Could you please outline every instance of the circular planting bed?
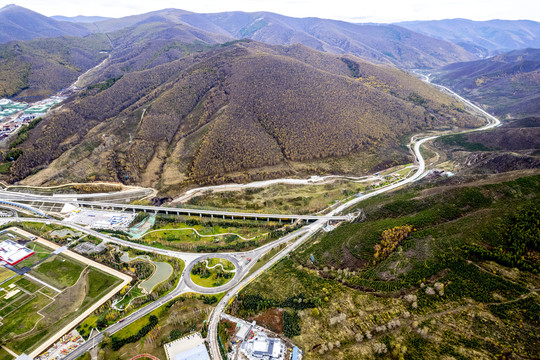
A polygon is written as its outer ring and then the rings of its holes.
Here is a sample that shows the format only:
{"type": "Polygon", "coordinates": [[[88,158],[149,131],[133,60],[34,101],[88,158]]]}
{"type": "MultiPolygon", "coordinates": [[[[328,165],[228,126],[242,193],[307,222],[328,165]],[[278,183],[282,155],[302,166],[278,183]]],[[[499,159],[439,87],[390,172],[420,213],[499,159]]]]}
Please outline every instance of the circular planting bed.
{"type": "Polygon", "coordinates": [[[190,275],[192,281],[197,285],[204,287],[218,287],[226,284],[234,278],[236,270],[234,265],[231,261],[221,258],[208,258],[195,264],[191,270],[190,275]]]}

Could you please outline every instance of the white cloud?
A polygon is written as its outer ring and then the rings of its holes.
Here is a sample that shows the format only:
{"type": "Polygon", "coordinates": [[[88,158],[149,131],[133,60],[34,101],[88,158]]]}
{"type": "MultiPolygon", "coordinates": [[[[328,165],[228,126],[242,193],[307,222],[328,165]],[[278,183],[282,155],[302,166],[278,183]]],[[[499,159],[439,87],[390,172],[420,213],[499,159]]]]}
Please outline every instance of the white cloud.
{"type": "Polygon", "coordinates": [[[455,18],[459,17],[477,20],[487,20],[496,18],[507,19],[527,19],[540,21],[540,2],[532,0],[372,0],[314,0],[200,0],[196,1],[152,0],[55,0],[51,1],[35,0],[0,0],[0,7],[11,2],[46,15],[96,15],[118,17],[167,8],[175,8],[198,12],[245,11],[269,11],[291,16],[302,17],[312,16],[337,19],[355,22],[385,22],[455,18]]]}

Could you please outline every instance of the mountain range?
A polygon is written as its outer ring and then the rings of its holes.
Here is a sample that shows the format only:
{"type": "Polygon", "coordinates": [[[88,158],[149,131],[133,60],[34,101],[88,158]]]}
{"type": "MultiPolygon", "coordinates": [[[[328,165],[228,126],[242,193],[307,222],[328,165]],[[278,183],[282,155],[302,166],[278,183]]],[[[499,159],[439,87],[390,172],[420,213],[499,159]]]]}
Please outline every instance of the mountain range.
{"type": "Polygon", "coordinates": [[[450,64],[434,75],[435,82],[449,86],[478,103],[483,104],[493,113],[504,118],[515,118],[531,116],[538,116],[540,112],[540,49],[522,49],[499,55],[487,59],[470,62],[450,64]]]}
{"type": "Polygon", "coordinates": [[[338,54],[349,53],[369,60],[407,68],[434,67],[457,61],[471,60],[475,57],[460,47],[448,42],[434,39],[395,25],[362,25],[333,20],[314,18],[295,18],[267,12],[246,13],[242,12],[230,12],[211,14],[200,14],[174,9],[167,9],[140,15],[104,21],[94,24],[102,32],[109,32],[144,23],[183,24],[234,39],[247,38],[275,45],[290,45],[299,43],[320,51],[338,54]]]}
{"type": "Polygon", "coordinates": [[[57,16],[51,16],[51,18],[60,21],[76,23],[93,23],[110,19],[112,19],[108,17],[96,16],[90,16],[80,15],[72,17],[56,15],[57,16]]]}
{"type": "Polygon", "coordinates": [[[373,61],[406,68],[432,68],[458,61],[474,60],[475,56],[455,44],[442,40],[435,39],[395,25],[362,25],[333,20],[314,18],[295,18],[267,12],[248,13],[242,12],[232,12],[212,14],[198,14],[182,10],[168,9],[132,16],[89,23],[70,23],[49,18],[17,6],[9,5],[0,12],[5,18],[13,19],[0,27],[0,41],[25,40],[40,37],[65,36],[85,36],[92,32],[111,33],[143,24],[154,25],[158,24],[164,27],[185,26],[216,36],[226,37],[230,40],[246,38],[277,45],[288,45],[300,43],[316,50],[337,54],[352,54],[373,61]],[[49,26],[34,27],[35,23],[45,23],[49,26]],[[54,33],[53,29],[63,29],[54,33]],[[25,33],[18,28],[26,29],[25,33]]]}
{"type": "Polygon", "coordinates": [[[45,97],[72,84],[79,76],[80,91],[18,138],[13,140],[10,152],[18,155],[13,163],[3,165],[9,172],[6,181],[36,184],[51,184],[69,181],[116,181],[152,186],[171,195],[187,185],[253,180],[280,176],[334,173],[355,174],[373,171],[410,160],[403,142],[408,134],[432,128],[478,126],[482,121],[473,116],[457,101],[400,69],[420,68],[432,73],[435,79],[492,107],[499,114],[508,113],[510,117],[533,114],[537,111],[537,52],[529,50],[479,60],[470,47],[427,36],[397,25],[368,25],[313,18],[294,18],[266,12],[251,13],[237,12],[198,14],[181,10],[167,9],[129,17],[86,22],[87,18],[79,18],[77,23],[58,21],[15,6],[7,6],[0,11],[0,15],[13,20],[17,12],[28,20],[7,22],[0,34],[16,34],[12,26],[28,26],[32,20],[45,22],[55,29],[67,26],[64,33],[52,38],[29,31],[30,41],[11,40],[0,47],[0,95],[45,97]],[[520,101],[507,92],[523,84],[520,101]],[[80,75],[101,62],[99,70],[80,75]],[[497,94],[507,98],[497,108],[497,94]]]}
{"type": "Polygon", "coordinates": [[[484,57],[491,56],[514,50],[529,48],[540,48],[540,23],[528,20],[502,20],[474,21],[466,19],[449,19],[445,20],[403,22],[395,24],[417,32],[435,38],[452,42],[462,47],[472,53],[480,57],[484,57]]]}

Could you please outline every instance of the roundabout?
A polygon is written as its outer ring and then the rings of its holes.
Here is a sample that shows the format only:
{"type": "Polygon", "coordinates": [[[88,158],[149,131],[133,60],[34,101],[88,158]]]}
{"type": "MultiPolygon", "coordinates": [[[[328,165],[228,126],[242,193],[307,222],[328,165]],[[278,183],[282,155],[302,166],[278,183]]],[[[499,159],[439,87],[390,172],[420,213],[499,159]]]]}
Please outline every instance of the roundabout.
{"type": "Polygon", "coordinates": [[[236,274],[236,266],[230,261],[226,259],[213,257],[209,257],[194,264],[190,273],[190,279],[197,285],[210,288],[214,288],[219,287],[228,283],[233,279],[236,274]]]}
{"type": "Polygon", "coordinates": [[[242,272],[242,268],[240,263],[235,257],[220,253],[218,258],[211,255],[206,255],[198,257],[187,266],[183,273],[183,278],[186,284],[189,288],[202,293],[218,293],[229,289],[240,280],[242,272]]]}

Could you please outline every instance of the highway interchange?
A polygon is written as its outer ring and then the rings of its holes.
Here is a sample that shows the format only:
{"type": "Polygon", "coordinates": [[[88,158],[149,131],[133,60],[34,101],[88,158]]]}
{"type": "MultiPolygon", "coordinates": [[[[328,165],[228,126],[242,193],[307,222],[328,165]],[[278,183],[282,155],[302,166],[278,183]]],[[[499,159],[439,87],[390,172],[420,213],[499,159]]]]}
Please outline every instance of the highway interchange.
{"type": "MultiPolygon", "coordinates": [[[[221,216],[239,219],[248,218],[283,220],[305,220],[307,225],[276,240],[251,251],[232,253],[190,253],[161,249],[115,238],[86,227],[50,218],[28,218],[22,217],[6,219],[0,219],[0,224],[27,221],[59,224],[92,235],[110,243],[182,259],[186,264],[177,286],[166,295],[130,314],[121,321],[109,326],[105,331],[111,335],[184,293],[192,292],[210,294],[226,293],[216,306],[209,319],[207,340],[209,344],[212,359],[216,360],[221,358],[217,336],[218,323],[224,310],[240,290],[293,251],[319,231],[330,221],[345,221],[354,219],[352,215],[341,215],[349,209],[366,199],[420,180],[426,173],[426,163],[420,151],[421,145],[439,136],[432,136],[419,139],[411,139],[410,148],[416,159],[417,170],[412,176],[365,194],[355,197],[322,216],[305,215],[259,214],[235,212],[140,206],[107,202],[107,194],[102,198],[94,196],[85,196],[83,201],[68,195],[54,196],[35,195],[16,192],[0,191],[0,199],[16,205],[18,203],[27,207],[29,202],[47,202],[60,204],[71,203],[81,206],[104,208],[111,208],[124,211],[141,211],[164,212],[174,214],[196,214],[202,216],[221,216]],[[233,279],[225,285],[214,288],[206,288],[198,286],[191,281],[189,274],[193,266],[209,256],[224,258],[233,262],[236,268],[236,273],[233,279]],[[289,244],[255,272],[246,276],[253,265],[264,255],[280,244],[289,244]],[[96,199],[99,201],[91,201],[87,199],[96,199]]],[[[500,125],[500,121],[486,112],[445,87],[433,84],[438,88],[446,91],[488,119],[488,124],[472,131],[486,130],[500,125]]],[[[99,333],[70,353],[63,359],[74,360],[98,344],[103,338],[103,333],[99,333]]],[[[425,76],[425,82],[429,82],[429,76],[425,76]]],[[[116,192],[114,199],[121,194],[116,192]]]]}

